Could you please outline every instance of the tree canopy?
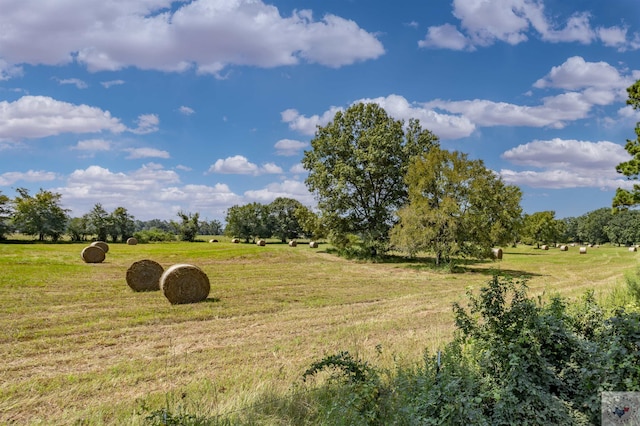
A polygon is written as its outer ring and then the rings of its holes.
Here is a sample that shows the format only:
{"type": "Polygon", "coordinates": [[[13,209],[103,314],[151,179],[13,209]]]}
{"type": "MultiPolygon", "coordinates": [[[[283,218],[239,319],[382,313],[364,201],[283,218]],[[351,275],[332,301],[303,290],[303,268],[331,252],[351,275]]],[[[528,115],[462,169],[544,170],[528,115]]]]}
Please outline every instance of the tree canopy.
{"type": "MultiPolygon", "coordinates": [[[[616,171],[624,175],[631,180],[638,180],[640,173],[640,122],[637,122],[635,128],[636,140],[628,139],[624,149],[632,156],[631,160],[621,163],[616,167],[616,171]]],[[[640,185],[634,184],[632,191],[619,188],[617,190],[612,203],[615,211],[624,210],[636,206],[640,203],[640,185]]],[[[627,104],[632,106],[635,111],[640,110],[640,79],[631,86],[627,88],[628,96],[627,104]]]]}
{"type": "Polygon", "coordinates": [[[456,255],[484,258],[490,256],[492,246],[514,241],[522,211],[520,206],[521,194],[519,188],[505,184],[496,174],[486,168],[481,160],[469,160],[466,154],[448,151],[434,147],[425,155],[413,159],[406,178],[410,202],[398,211],[399,222],[391,231],[391,242],[394,246],[412,255],[421,251],[434,252],[437,264],[456,255]]]}
{"type": "Polygon", "coordinates": [[[316,197],[323,222],[332,235],[342,237],[348,234],[356,234],[372,246],[388,240],[388,232],[393,224],[395,213],[407,200],[407,187],[404,180],[411,158],[425,153],[438,144],[436,135],[422,128],[417,120],[410,120],[406,128],[403,122],[392,118],[379,105],[359,103],[337,113],[332,121],[325,126],[318,128],[311,142],[311,150],[305,151],[302,163],[309,174],[305,184],[316,197]]]}
{"type": "Polygon", "coordinates": [[[68,210],[62,208],[60,204],[61,194],[41,189],[35,196],[31,196],[26,188],[17,188],[18,195],[14,200],[14,209],[13,222],[18,230],[28,235],[37,235],[39,240],[43,241],[47,236],[56,242],[65,233],[68,217],[68,210]]]}

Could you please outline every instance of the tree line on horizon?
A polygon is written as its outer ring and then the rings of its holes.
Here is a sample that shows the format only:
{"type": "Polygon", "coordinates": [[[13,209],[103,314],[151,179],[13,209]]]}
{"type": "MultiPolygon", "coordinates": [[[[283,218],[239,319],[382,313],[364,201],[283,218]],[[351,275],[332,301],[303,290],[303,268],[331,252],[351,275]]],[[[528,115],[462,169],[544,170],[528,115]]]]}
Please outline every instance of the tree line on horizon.
{"type": "MultiPolygon", "coordinates": [[[[300,237],[327,238],[341,254],[369,257],[395,250],[412,256],[422,252],[433,253],[436,263],[449,262],[455,257],[490,258],[492,247],[524,242],[533,244],[563,242],[634,244],[640,241],[637,212],[633,208],[640,204],[640,185],[635,185],[632,191],[618,189],[611,208],[598,209],[577,218],[556,219],[553,210],[524,215],[520,204],[523,192],[516,186],[507,184],[480,160],[470,160],[466,154],[441,148],[438,137],[420,125],[419,120],[394,120],[380,105],[359,103],[336,113],[332,122],[317,128],[310,150],[304,152],[302,165],[309,172],[305,183],[317,200],[317,210],[312,210],[293,199],[281,197],[269,204],[253,203],[232,206],[227,212],[224,234],[248,241],[258,238],[276,237],[283,241],[300,237]]],[[[61,195],[43,190],[32,197],[26,189],[19,188],[13,201],[0,192],[0,236],[15,230],[44,239],[58,240],[66,231],[73,240],[95,234],[100,239],[122,240],[136,232],[154,231],[147,237],[172,231],[186,241],[192,241],[204,227],[211,234],[223,233],[220,221],[200,222],[198,213],[178,212],[179,222],[150,221],[159,226],[146,229],[122,206],[108,214],[99,203],[85,216],[71,219],[60,205],[61,195]]],[[[618,165],[616,171],[636,181],[640,173],[640,123],[636,123],[636,140],[628,140],[625,148],[634,158],[618,165]]],[[[629,96],[627,104],[640,111],[640,80],[627,89],[629,96]]]]}

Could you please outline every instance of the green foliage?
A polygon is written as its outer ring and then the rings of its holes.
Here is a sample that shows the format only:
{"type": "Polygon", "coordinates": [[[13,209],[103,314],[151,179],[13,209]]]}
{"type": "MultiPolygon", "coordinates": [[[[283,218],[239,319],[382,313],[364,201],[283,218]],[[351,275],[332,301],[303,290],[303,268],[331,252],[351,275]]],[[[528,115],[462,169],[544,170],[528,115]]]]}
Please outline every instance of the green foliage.
{"type": "Polygon", "coordinates": [[[90,234],[86,215],[79,218],[72,218],[68,221],[66,231],[73,242],[85,241],[90,234]]]}
{"type": "Polygon", "coordinates": [[[524,216],[523,220],[522,235],[522,240],[527,243],[540,245],[541,243],[546,244],[552,244],[560,240],[565,231],[565,223],[561,220],[555,220],[555,211],[543,211],[524,216]]]}
{"type": "Polygon", "coordinates": [[[629,272],[625,274],[625,280],[628,293],[632,296],[635,304],[640,306],[640,266],[633,272],[629,272]]]}
{"type": "Polygon", "coordinates": [[[84,217],[87,223],[89,233],[95,235],[99,241],[107,241],[109,230],[109,214],[100,203],[96,203],[90,212],[87,213],[84,217]]]}
{"type": "Polygon", "coordinates": [[[181,220],[181,222],[170,221],[171,225],[179,236],[181,241],[193,242],[198,234],[199,228],[199,213],[190,214],[180,211],[176,214],[181,220]]]}
{"type": "Polygon", "coordinates": [[[251,239],[262,237],[271,237],[271,232],[269,228],[270,219],[268,206],[255,202],[243,206],[235,205],[228,209],[226,219],[225,235],[238,238],[243,239],[247,242],[251,239]]]}
{"type": "Polygon", "coordinates": [[[388,232],[393,224],[395,212],[407,200],[407,189],[404,179],[411,158],[429,151],[432,147],[437,145],[437,137],[427,130],[423,130],[416,120],[410,121],[405,132],[402,122],[392,119],[379,105],[359,103],[337,113],[332,121],[323,127],[319,127],[311,143],[311,150],[305,152],[302,164],[309,172],[306,183],[310,191],[316,195],[323,223],[332,235],[338,236],[352,234],[360,236],[366,243],[388,239],[388,232]]]}
{"type": "MultiPolygon", "coordinates": [[[[621,163],[616,166],[616,171],[624,175],[631,180],[638,180],[640,173],[640,122],[637,122],[635,128],[636,140],[628,139],[624,149],[632,156],[631,160],[621,163]]],[[[612,204],[614,210],[626,210],[640,204],[640,185],[634,184],[632,191],[618,188],[614,197],[612,204]]],[[[632,106],[635,111],[640,110],[640,79],[627,88],[628,96],[627,104],[632,106]]]]}
{"type": "Polygon", "coordinates": [[[273,202],[268,205],[270,220],[271,235],[264,236],[274,236],[280,239],[283,243],[290,239],[296,239],[302,232],[302,227],[295,212],[304,206],[301,203],[294,199],[282,197],[278,197],[273,202]]]}
{"type": "Polygon", "coordinates": [[[12,212],[9,197],[5,195],[0,191],[0,240],[4,239],[10,228],[9,221],[11,217],[12,212]]]}
{"type": "Polygon", "coordinates": [[[139,243],[156,242],[164,242],[175,241],[176,239],[175,234],[156,228],[151,229],[138,231],[134,233],[134,237],[138,240],[139,243]]]}
{"type": "Polygon", "coordinates": [[[330,355],[313,364],[303,375],[304,380],[324,370],[332,371],[331,381],[340,381],[343,387],[339,389],[328,413],[328,424],[335,424],[338,419],[340,424],[359,425],[377,425],[382,424],[383,408],[381,397],[385,392],[378,372],[363,361],[353,358],[349,352],[343,351],[334,355],[330,355]],[[337,419],[332,416],[336,415],[337,419]]]}
{"type": "Polygon", "coordinates": [[[578,225],[578,235],[581,241],[589,242],[595,244],[602,244],[610,241],[607,233],[607,229],[614,229],[609,226],[612,226],[613,214],[610,208],[601,208],[590,212],[582,216],[578,225]]]}
{"type": "Polygon", "coordinates": [[[64,234],[68,218],[68,210],[64,209],[60,206],[61,194],[55,193],[41,189],[35,196],[31,196],[26,188],[17,188],[18,195],[14,200],[14,208],[13,223],[18,230],[28,235],[37,235],[39,240],[42,241],[49,237],[55,242],[64,234]]]}
{"type": "Polygon", "coordinates": [[[413,256],[420,251],[429,251],[435,254],[437,265],[441,260],[449,261],[455,256],[465,256],[477,258],[489,258],[492,247],[514,241],[518,229],[522,210],[520,206],[521,192],[517,187],[504,184],[501,179],[484,167],[482,160],[469,160],[466,155],[458,152],[451,152],[434,147],[425,156],[415,157],[409,168],[406,178],[410,202],[397,212],[400,222],[391,230],[391,244],[413,256]]]}
{"type": "Polygon", "coordinates": [[[109,215],[109,233],[111,236],[113,242],[117,242],[119,238],[122,243],[123,242],[133,235],[135,228],[135,224],[134,217],[123,207],[118,207],[109,215]]]}

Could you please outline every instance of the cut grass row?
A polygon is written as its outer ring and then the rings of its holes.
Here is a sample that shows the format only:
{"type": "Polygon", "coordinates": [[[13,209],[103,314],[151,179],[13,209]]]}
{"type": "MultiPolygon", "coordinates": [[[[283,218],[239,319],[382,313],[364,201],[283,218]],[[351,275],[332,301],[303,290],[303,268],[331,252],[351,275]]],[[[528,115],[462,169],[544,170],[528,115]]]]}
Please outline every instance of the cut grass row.
{"type": "Polygon", "coordinates": [[[0,325],[0,422],[69,424],[83,421],[92,424],[134,424],[140,420],[140,406],[159,408],[166,404],[167,395],[189,394],[188,400],[209,416],[240,409],[265,391],[283,394],[300,381],[302,372],[315,360],[344,349],[384,366],[418,361],[425,350],[433,352],[452,336],[451,303],[463,300],[466,288],[482,286],[495,272],[513,276],[529,276],[532,292],[561,293],[572,298],[591,288],[602,297],[622,283],[623,272],[636,268],[638,255],[622,247],[602,247],[580,256],[575,248],[568,252],[536,250],[530,247],[506,248],[503,261],[470,263],[454,274],[433,270],[428,259],[398,259],[384,263],[351,262],[301,244],[296,248],[274,243],[264,246],[224,243],[173,243],[136,245],[112,244],[104,264],[84,264],[80,258],[81,244],[0,244],[0,298],[2,305],[0,325]],[[130,264],[146,257],[166,267],[178,263],[190,263],[203,268],[213,287],[208,301],[191,305],[170,305],[160,292],[134,293],[125,283],[125,273],[130,264]]]}

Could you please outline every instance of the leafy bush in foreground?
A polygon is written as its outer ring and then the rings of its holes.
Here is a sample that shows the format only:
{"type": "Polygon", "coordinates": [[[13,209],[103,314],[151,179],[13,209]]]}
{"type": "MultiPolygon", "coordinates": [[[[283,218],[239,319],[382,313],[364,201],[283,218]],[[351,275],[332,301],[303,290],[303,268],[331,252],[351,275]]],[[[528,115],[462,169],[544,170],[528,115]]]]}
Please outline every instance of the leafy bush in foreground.
{"type": "Polygon", "coordinates": [[[454,339],[437,355],[426,355],[421,365],[389,371],[380,371],[345,352],[328,356],[313,364],[304,375],[305,379],[326,370],[332,373],[326,384],[294,397],[271,411],[263,407],[261,413],[249,412],[234,419],[233,424],[272,424],[276,418],[276,424],[367,425],[587,425],[600,423],[600,395],[602,391],[640,391],[640,313],[618,309],[608,318],[594,299],[593,292],[587,292],[582,299],[569,306],[565,298],[553,297],[547,305],[528,297],[526,283],[495,277],[476,296],[469,292],[469,306],[453,305],[456,330],[454,339]],[[303,404],[296,404],[295,398],[305,399],[303,404]],[[304,404],[303,411],[291,409],[304,404]]]}

